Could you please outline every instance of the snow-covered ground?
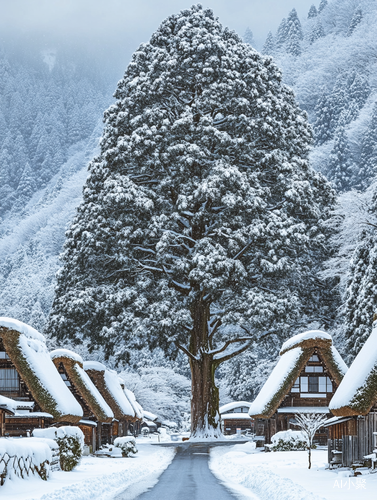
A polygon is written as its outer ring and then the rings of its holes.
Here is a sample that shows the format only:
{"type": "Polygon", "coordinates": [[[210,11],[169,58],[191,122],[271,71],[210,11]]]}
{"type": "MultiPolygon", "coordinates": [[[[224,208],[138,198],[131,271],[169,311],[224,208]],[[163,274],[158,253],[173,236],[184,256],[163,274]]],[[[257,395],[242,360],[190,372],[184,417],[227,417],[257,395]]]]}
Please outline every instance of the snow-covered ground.
{"type": "Polygon", "coordinates": [[[276,452],[264,453],[259,451],[259,449],[253,450],[249,443],[236,445],[232,448],[226,447],[219,447],[211,449],[210,466],[212,472],[241,498],[259,500],[353,500],[357,499],[368,500],[376,500],[377,490],[377,474],[368,474],[356,477],[347,477],[349,471],[343,470],[326,470],[327,464],[327,450],[313,450],[312,461],[312,470],[308,469],[307,451],[276,452]]]}
{"type": "Polygon", "coordinates": [[[159,447],[137,442],[139,451],[137,455],[131,458],[112,458],[84,457],[78,467],[73,472],[53,472],[47,482],[35,477],[26,480],[18,479],[6,482],[4,486],[0,487],[0,500],[109,500],[125,491],[132,490],[133,494],[126,496],[127,500],[131,500],[156,483],[159,476],[171,462],[175,452],[173,448],[159,447]]]}

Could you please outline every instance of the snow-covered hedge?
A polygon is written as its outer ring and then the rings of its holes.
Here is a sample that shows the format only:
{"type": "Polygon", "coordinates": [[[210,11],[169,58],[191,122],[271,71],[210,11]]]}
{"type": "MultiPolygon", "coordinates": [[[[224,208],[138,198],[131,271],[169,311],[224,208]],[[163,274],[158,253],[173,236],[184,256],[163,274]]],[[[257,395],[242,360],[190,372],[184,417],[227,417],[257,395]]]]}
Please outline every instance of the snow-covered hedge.
{"type": "Polygon", "coordinates": [[[0,486],[4,484],[5,480],[19,478],[25,479],[31,475],[37,475],[46,481],[50,472],[50,466],[53,456],[53,450],[56,446],[55,443],[46,439],[24,438],[0,438],[0,486]]]}
{"type": "Polygon", "coordinates": [[[55,428],[53,427],[45,429],[35,429],[33,432],[33,436],[43,438],[48,438],[53,440],[58,444],[60,453],[60,466],[63,471],[70,471],[78,465],[83,454],[84,440],[84,435],[80,428],[73,426],[65,426],[63,427],[55,428]]]}
{"type": "Polygon", "coordinates": [[[114,446],[121,449],[122,455],[124,457],[128,457],[132,454],[136,454],[138,451],[136,446],[136,442],[134,438],[130,436],[126,436],[124,437],[120,437],[116,438],[114,442],[114,446]]]}
{"type": "Polygon", "coordinates": [[[275,434],[271,438],[272,444],[266,446],[272,451],[282,451],[303,450],[307,449],[307,442],[305,436],[301,431],[296,431],[289,430],[285,431],[281,431],[275,434]]]}

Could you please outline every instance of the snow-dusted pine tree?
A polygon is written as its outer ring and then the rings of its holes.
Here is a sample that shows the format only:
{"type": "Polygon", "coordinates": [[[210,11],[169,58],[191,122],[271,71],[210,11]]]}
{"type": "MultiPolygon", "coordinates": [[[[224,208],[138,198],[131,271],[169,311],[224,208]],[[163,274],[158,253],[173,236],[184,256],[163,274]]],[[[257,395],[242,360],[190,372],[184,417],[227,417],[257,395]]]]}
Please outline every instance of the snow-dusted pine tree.
{"type": "Polygon", "coordinates": [[[50,332],[60,338],[89,339],[92,347],[103,346],[106,352],[125,359],[131,347],[161,347],[172,357],[179,349],[189,357],[192,377],[192,436],[220,436],[218,408],[219,394],[213,378],[217,367],[269,335],[286,336],[292,323],[304,313],[301,298],[307,277],[326,244],[325,223],[335,194],[325,179],[309,168],[307,158],[311,137],[305,114],[296,105],[292,91],[282,84],[280,72],[269,57],[262,57],[232,31],[223,28],[211,11],[194,6],[165,20],[147,43],[141,45],[135,53],[115,94],[117,101],[105,114],[106,123],[99,156],[91,162],[82,201],[67,236],[49,327],[50,332]]]}
{"type": "Polygon", "coordinates": [[[297,14],[297,12],[294,8],[289,14],[287,20],[286,28],[287,36],[287,43],[286,48],[287,52],[295,56],[299,56],[301,53],[301,43],[303,36],[301,24],[297,14]]]}
{"type": "Polygon", "coordinates": [[[275,48],[275,42],[274,37],[271,31],[268,34],[262,50],[262,53],[267,55],[271,55],[273,52],[275,48]]]}
{"type": "Polygon", "coordinates": [[[252,32],[249,27],[248,27],[245,32],[243,39],[245,43],[247,43],[252,46],[254,46],[254,37],[252,32]]]}
{"type": "Polygon", "coordinates": [[[362,21],[363,15],[361,8],[357,8],[355,11],[348,29],[347,36],[351,36],[356,28],[360,23],[362,21]]]}
{"type": "Polygon", "coordinates": [[[327,172],[327,176],[332,182],[338,192],[343,192],[349,190],[352,184],[353,171],[350,150],[348,144],[348,139],[345,130],[344,125],[341,125],[337,130],[335,135],[334,144],[330,156],[327,172]]]}
{"type": "Polygon", "coordinates": [[[317,9],[313,3],[310,8],[308,12],[308,19],[314,18],[317,17],[318,13],[317,9]]]}
{"type": "Polygon", "coordinates": [[[328,4],[328,1],[326,0],[321,0],[319,5],[318,12],[319,13],[321,13],[325,8],[328,4]]]}
{"type": "Polygon", "coordinates": [[[377,103],[375,103],[373,109],[370,123],[362,139],[361,146],[361,151],[359,164],[360,166],[358,177],[359,184],[356,186],[362,189],[366,189],[371,184],[372,180],[377,174],[377,103]]]}
{"type": "Polygon", "coordinates": [[[309,40],[310,44],[314,43],[317,40],[325,36],[325,33],[321,22],[319,18],[313,26],[309,34],[309,40]]]}

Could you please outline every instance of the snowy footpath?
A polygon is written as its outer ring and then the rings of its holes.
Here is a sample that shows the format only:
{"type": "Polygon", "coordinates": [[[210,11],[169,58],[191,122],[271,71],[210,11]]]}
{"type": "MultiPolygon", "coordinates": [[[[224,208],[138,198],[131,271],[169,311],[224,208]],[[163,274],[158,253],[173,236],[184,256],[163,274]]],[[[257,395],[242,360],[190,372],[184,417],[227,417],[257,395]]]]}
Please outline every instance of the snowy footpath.
{"type": "MultiPolygon", "coordinates": [[[[79,466],[73,472],[53,472],[47,482],[35,477],[24,480],[18,479],[6,482],[4,486],[0,487],[0,500],[110,500],[129,489],[134,491],[136,496],[155,484],[159,476],[171,462],[176,451],[172,448],[154,446],[138,443],[138,454],[130,458],[115,458],[83,457],[79,466]]],[[[127,496],[127,500],[132,500],[133,496],[127,496]]]]}
{"type": "Polygon", "coordinates": [[[248,443],[237,445],[231,448],[220,447],[211,449],[210,468],[216,477],[220,480],[240,498],[258,500],[375,500],[377,496],[377,474],[367,474],[356,477],[348,477],[349,472],[345,470],[326,470],[327,462],[327,451],[314,449],[312,459],[312,470],[308,469],[307,451],[275,452],[266,453],[253,449],[248,443]]]}

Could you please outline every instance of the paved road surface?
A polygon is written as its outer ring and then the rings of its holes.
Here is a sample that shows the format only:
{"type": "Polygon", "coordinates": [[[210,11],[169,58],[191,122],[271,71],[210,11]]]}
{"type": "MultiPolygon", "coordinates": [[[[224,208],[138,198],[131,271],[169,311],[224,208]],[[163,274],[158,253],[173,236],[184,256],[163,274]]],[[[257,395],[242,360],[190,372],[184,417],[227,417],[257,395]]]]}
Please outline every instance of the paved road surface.
{"type": "MultiPolygon", "coordinates": [[[[210,444],[196,443],[183,446],[177,446],[177,452],[172,462],[168,467],[161,475],[158,482],[153,488],[137,497],[137,500],[235,500],[236,497],[231,494],[216,478],[211,472],[208,466],[210,444]]],[[[116,497],[116,500],[121,500],[129,498],[127,492],[116,497]]]]}

